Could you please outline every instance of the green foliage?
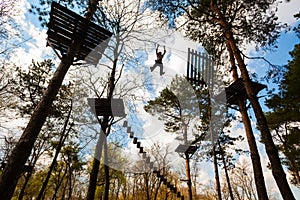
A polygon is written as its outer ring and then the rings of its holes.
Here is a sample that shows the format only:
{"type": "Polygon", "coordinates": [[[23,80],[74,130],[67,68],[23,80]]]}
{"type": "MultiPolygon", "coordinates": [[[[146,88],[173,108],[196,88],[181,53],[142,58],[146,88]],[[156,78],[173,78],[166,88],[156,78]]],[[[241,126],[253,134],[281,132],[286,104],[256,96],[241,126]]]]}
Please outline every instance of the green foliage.
{"type": "Polygon", "coordinates": [[[30,115],[40,100],[42,95],[44,92],[49,81],[49,79],[53,65],[50,59],[39,63],[33,61],[31,65],[27,69],[17,68],[17,75],[13,83],[15,86],[14,91],[13,91],[19,100],[18,103],[18,107],[21,113],[21,116],[30,115]]]}
{"type": "Polygon", "coordinates": [[[179,3],[171,0],[164,1],[148,0],[147,5],[153,10],[157,10],[164,14],[164,16],[172,23],[179,16],[184,16],[185,18],[180,20],[182,23],[180,27],[185,32],[187,37],[199,42],[205,47],[208,52],[217,58],[225,48],[226,35],[227,31],[231,31],[234,35],[235,40],[238,46],[240,46],[246,43],[253,43],[258,46],[274,46],[279,35],[282,27],[278,22],[278,18],[275,14],[277,3],[276,5],[277,0],[260,0],[256,1],[246,0],[229,0],[213,1],[209,0],[183,1],[183,3],[179,3]],[[217,7],[221,10],[227,24],[220,24],[218,15],[212,9],[211,2],[214,2],[217,7]]]}
{"type": "MultiPolygon", "coordinates": [[[[234,137],[230,136],[230,132],[229,134],[221,133],[219,136],[218,141],[219,145],[217,145],[216,151],[217,157],[220,161],[221,163],[222,157],[224,157],[226,166],[229,168],[233,168],[235,164],[236,160],[236,155],[238,155],[248,152],[244,150],[237,147],[236,142],[240,142],[244,140],[245,139],[241,136],[234,137]]],[[[224,168],[226,167],[224,166],[223,166],[224,168]]]]}
{"type": "MultiPolygon", "coordinates": [[[[69,190],[73,191],[72,197],[76,197],[76,193],[77,187],[81,187],[79,185],[75,185],[76,181],[79,182],[78,174],[82,172],[85,164],[80,158],[79,154],[80,148],[75,144],[70,143],[69,145],[65,145],[60,155],[60,159],[56,164],[54,171],[52,172],[50,181],[48,184],[47,189],[45,193],[45,199],[51,199],[56,192],[56,199],[61,199],[66,198],[70,195],[69,190]]],[[[38,197],[39,190],[42,186],[42,184],[48,172],[49,167],[45,166],[44,167],[35,171],[27,185],[25,194],[24,199],[30,199],[38,197]]],[[[19,185],[23,184],[23,179],[20,179],[19,185]]],[[[15,194],[17,197],[18,193],[18,187],[15,194]]]]}
{"type": "MultiPolygon", "coordinates": [[[[19,182],[15,194],[18,195],[23,188],[25,192],[23,198],[31,198],[36,197],[48,171],[48,168],[45,163],[40,163],[41,155],[45,159],[52,159],[54,149],[57,149],[59,144],[59,140],[63,135],[65,138],[64,143],[51,178],[51,182],[48,186],[46,194],[49,198],[57,191],[63,190],[62,187],[71,186],[76,180],[69,180],[75,178],[75,174],[81,173],[83,170],[82,166],[85,164],[79,154],[80,150],[77,140],[77,126],[75,126],[73,116],[69,117],[72,101],[71,101],[74,89],[73,84],[70,83],[62,85],[51,107],[49,115],[46,122],[43,127],[41,133],[35,142],[33,150],[29,160],[33,164],[35,171],[31,174],[24,175],[19,182]],[[42,165],[42,169],[38,168],[42,165]],[[25,181],[29,177],[28,182],[25,181]]],[[[20,114],[21,117],[27,119],[33,112],[33,111],[41,99],[43,94],[46,90],[53,72],[54,65],[51,60],[45,60],[41,62],[34,62],[27,68],[16,68],[16,73],[14,79],[10,83],[11,93],[13,97],[11,101],[15,102],[11,108],[11,109],[20,114]]]]}
{"type": "Polygon", "coordinates": [[[180,115],[181,111],[181,109],[179,101],[175,94],[167,88],[165,88],[160,92],[160,96],[154,100],[150,100],[146,106],[144,107],[145,111],[150,113],[153,114],[159,114],[160,116],[159,120],[160,119],[165,121],[165,130],[171,132],[175,132],[179,130],[180,130],[180,128],[179,124],[181,121],[180,115]]]}
{"type": "Polygon", "coordinates": [[[300,136],[300,131],[299,127],[300,117],[300,93],[299,89],[300,81],[299,77],[300,75],[300,44],[297,44],[292,52],[290,52],[292,59],[286,67],[286,71],[281,82],[279,86],[279,93],[274,95],[266,101],[266,105],[273,111],[268,112],[266,115],[270,128],[273,130],[278,143],[279,150],[283,152],[284,156],[283,163],[287,166],[291,173],[293,177],[291,181],[296,185],[300,186],[300,179],[299,175],[300,169],[300,136]]]}
{"type": "Polygon", "coordinates": [[[186,32],[187,36],[196,41],[201,42],[208,51],[214,55],[217,55],[225,46],[226,34],[228,27],[234,35],[235,40],[238,46],[248,43],[254,43],[257,47],[262,46],[274,45],[280,31],[280,27],[277,21],[277,17],[274,10],[267,12],[267,10],[277,1],[273,0],[247,1],[243,0],[218,1],[216,4],[222,12],[228,24],[226,25],[217,22],[218,16],[210,8],[210,1],[201,1],[198,6],[192,9],[191,15],[187,24],[187,28],[186,32]]]}
{"type": "Polygon", "coordinates": [[[300,97],[300,93],[299,89],[300,81],[299,77],[300,73],[300,44],[297,44],[294,49],[290,54],[293,60],[289,61],[289,63],[286,67],[286,72],[280,84],[279,89],[279,94],[272,95],[274,96],[266,102],[267,106],[273,110],[276,115],[274,116],[269,112],[269,118],[275,126],[280,124],[282,122],[287,122],[300,121],[299,108],[300,97]],[[280,115],[280,118],[275,117],[280,115]]]}
{"type": "MultiPolygon", "coordinates": [[[[300,37],[300,23],[297,23],[299,24],[295,27],[294,28],[293,30],[295,31],[299,39],[300,37]]],[[[293,16],[298,20],[300,19],[300,12],[298,12],[298,13],[293,16]]]]}
{"type": "MultiPolygon", "coordinates": [[[[34,109],[39,102],[49,83],[51,76],[53,72],[54,65],[51,60],[45,60],[41,62],[32,61],[32,63],[27,69],[19,68],[16,69],[17,73],[16,78],[12,81],[13,89],[11,92],[17,97],[17,107],[19,110],[22,117],[26,116],[31,115],[34,109]]],[[[59,118],[65,114],[69,108],[68,105],[72,95],[72,84],[62,85],[62,86],[54,102],[50,111],[50,116],[59,118]]]]}
{"type": "Polygon", "coordinates": [[[176,76],[172,81],[169,87],[165,88],[160,92],[160,96],[154,99],[149,101],[147,105],[144,107],[145,111],[150,113],[154,115],[158,115],[160,120],[164,120],[164,125],[165,131],[170,132],[177,132],[181,130],[183,125],[188,123],[193,119],[197,120],[206,124],[205,117],[207,117],[207,103],[204,98],[200,98],[200,95],[203,95],[207,97],[207,92],[203,90],[195,90],[187,81],[184,77],[180,77],[176,76]]]}

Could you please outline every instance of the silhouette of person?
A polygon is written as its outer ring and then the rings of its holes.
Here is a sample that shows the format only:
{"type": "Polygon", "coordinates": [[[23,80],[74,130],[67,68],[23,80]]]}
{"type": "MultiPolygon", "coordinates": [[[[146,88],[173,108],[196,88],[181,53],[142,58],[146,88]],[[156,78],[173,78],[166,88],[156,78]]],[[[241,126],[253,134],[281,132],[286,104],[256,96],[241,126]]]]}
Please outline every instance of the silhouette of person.
{"type": "Polygon", "coordinates": [[[165,46],[164,48],[164,52],[162,55],[162,52],[158,52],[159,45],[157,45],[156,52],[157,60],[156,58],[155,63],[151,68],[150,66],[151,73],[158,65],[160,68],[160,75],[161,77],[164,73],[165,75],[165,72],[163,72],[163,65],[162,60],[166,52],[165,46]]]}

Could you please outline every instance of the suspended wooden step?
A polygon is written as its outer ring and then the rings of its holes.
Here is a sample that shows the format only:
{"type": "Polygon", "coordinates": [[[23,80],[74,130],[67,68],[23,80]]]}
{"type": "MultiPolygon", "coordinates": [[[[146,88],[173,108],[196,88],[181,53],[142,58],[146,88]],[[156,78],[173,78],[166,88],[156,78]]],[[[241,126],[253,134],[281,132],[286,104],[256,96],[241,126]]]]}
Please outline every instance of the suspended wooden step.
{"type": "Polygon", "coordinates": [[[122,99],[115,99],[97,98],[88,98],[88,103],[92,110],[98,116],[109,116],[120,117],[124,117],[126,116],[125,111],[124,104],[122,99]]]}
{"type": "Polygon", "coordinates": [[[128,121],[126,120],[124,120],[123,125],[123,127],[127,127],[128,125],[128,121]]]}
{"type": "Polygon", "coordinates": [[[81,37],[85,37],[83,44],[80,48],[75,55],[76,61],[81,60],[85,60],[87,63],[96,65],[99,61],[108,43],[107,39],[111,37],[112,33],[105,29],[99,26],[92,22],[90,22],[85,18],[77,14],[63,6],[53,1],[51,6],[50,17],[50,22],[48,23],[47,40],[47,46],[51,46],[55,51],[59,51],[62,57],[67,54],[68,49],[73,41],[81,37]],[[86,36],[83,33],[86,26],[89,26],[86,36]]]}
{"type": "MultiPolygon", "coordinates": [[[[153,173],[157,175],[157,176],[163,183],[166,187],[170,189],[170,191],[177,195],[177,197],[179,197],[184,200],[184,196],[179,192],[178,191],[177,187],[170,182],[168,182],[167,178],[165,178],[163,174],[161,174],[157,167],[154,167],[154,162],[152,161],[151,160],[150,156],[147,156],[147,153],[144,151],[140,141],[139,142],[137,137],[133,137],[133,144],[137,144],[136,145],[139,150],[139,153],[141,153],[143,158],[147,165],[152,171],[153,173]]],[[[126,126],[128,125],[126,120],[126,126]]],[[[133,136],[133,132],[129,132],[132,133],[133,136]]]]}
{"type": "Polygon", "coordinates": [[[212,57],[205,53],[198,52],[192,49],[188,48],[187,69],[187,75],[186,77],[189,82],[193,85],[199,86],[204,85],[209,86],[212,84],[214,73],[214,65],[212,57]]]}
{"type": "MultiPolygon", "coordinates": [[[[227,102],[230,105],[238,105],[238,96],[241,96],[248,99],[242,78],[239,78],[239,79],[235,81],[225,89],[227,102]]],[[[265,88],[267,88],[267,86],[256,82],[252,82],[252,86],[256,95],[262,90],[265,88]]]]}

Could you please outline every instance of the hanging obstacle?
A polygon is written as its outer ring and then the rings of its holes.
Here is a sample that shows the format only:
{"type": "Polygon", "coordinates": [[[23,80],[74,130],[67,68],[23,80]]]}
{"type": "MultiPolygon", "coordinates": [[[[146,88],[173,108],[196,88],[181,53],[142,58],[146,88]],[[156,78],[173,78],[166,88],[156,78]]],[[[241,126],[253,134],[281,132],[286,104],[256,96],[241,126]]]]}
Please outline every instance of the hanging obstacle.
{"type": "Polygon", "coordinates": [[[57,54],[56,50],[60,51],[60,57],[63,57],[67,52],[73,41],[81,37],[85,37],[84,41],[82,45],[75,55],[76,61],[81,60],[85,60],[87,63],[96,65],[99,61],[108,43],[107,39],[112,36],[112,33],[105,29],[99,26],[92,22],[90,22],[85,18],[75,13],[63,6],[53,1],[51,6],[50,17],[50,22],[48,23],[47,40],[47,46],[51,46],[57,54]],[[85,36],[83,32],[89,25],[88,30],[85,36]],[[96,47],[100,44],[101,48],[96,47]],[[92,52],[92,55],[89,54],[92,52]]]}
{"type": "Polygon", "coordinates": [[[133,144],[137,144],[136,145],[139,150],[139,153],[141,153],[144,160],[147,165],[152,171],[162,182],[166,187],[170,189],[170,191],[174,193],[176,196],[182,200],[184,200],[184,196],[183,195],[182,196],[180,191],[178,191],[177,187],[167,180],[161,172],[157,167],[154,167],[154,162],[152,162],[150,156],[147,156],[147,153],[144,151],[142,145],[141,147],[141,142],[139,142],[137,137],[134,137],[134,133],[131,131],[131,127],[129,126],[127,121],[124,121],[123,126],[123,127],[127,128],[127,133],[129,133],[130,138],[133,138],[133,144]]]}
{"type": "MultiPolygon", "coordinates": [[[[242,78],[239,78],[226,88],[225,88],[227,104],[230,105],[238,105],[238,97],[241,96],[245,99],[249,98],[248,97],[244,85],[242,78]]],[[[256,95],[262,90],[265,88],[267,88],[267,86],[256,82],[251,81],[252,87],[254,90],[254,94],[256,95]]]]}
{"type": "Polygon", "coordinates": [[[125,117],[126,115],[123,100],[121,99],[115,99],[97,98],[88,98],[88,103],[92,110],[96,115],[97,116],[106,116],[121,117],[125,117]]]}
{"type": "Polygon", "coordinates": [[[188,49],[187,70],[187,75],[186,77],[189,82],[193,85],[199,86],[204,85],[210,87],[212,84],[214,73],[214,68],[213,61],[212,57],[205,53],[198,52],[189,48],[188,49]]]}

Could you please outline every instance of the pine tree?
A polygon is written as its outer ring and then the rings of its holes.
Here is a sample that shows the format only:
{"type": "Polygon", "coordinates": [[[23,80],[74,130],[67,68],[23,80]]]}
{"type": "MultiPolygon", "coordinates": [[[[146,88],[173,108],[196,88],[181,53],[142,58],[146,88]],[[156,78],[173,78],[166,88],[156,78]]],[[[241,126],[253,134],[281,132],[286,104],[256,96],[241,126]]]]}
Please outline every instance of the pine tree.
{"type": "MultiPolygon", "coordinates": [[[[30,155],[31,151],[38,136],[42,127],[43,126],[50,111],[51,106],[55,98],[70,67],[73,63],[75,56],[75,54],[83,42],[84,38],[83,36],[75,41],[73,41],[68,50],[66,55],[62,59],[54,74],[41,99],[37,105],[20,139],[13,150],[8,160],[8,162],[0,177],[0,195],[1,199],[5,200],[9,200],[13,195],[19,177],[22,172],[22,169],[26,161],[30,155]]],[[[91,0],[86,13],[86,17],[89,22],[91,21],[92,17],[96,10],[98,2],[98,0],[91,0]]],[[[87,30],[84,31],[83,35],[86,35],[87,30]]]]}
{"type": "MultiPolygon", "coordinates": [[[[177,139],[183,141],[183,144],[188,146],[192,144],[192,140],[196,139],[189,137],[191,130],[189,127],[196,127],[200,129],[204,130],[203,135],[208,133],[208,126],[207,122],[209,106],[207,101],[208,95],[207,90],[200,87],[196,89],[190,85],[184,77],[180,77],[176,76],[172,81],[169,87],[165,88],[160,92],[160,96],[154,99],[149,101],[148,104],[143,108],[148,112],[158,116],[160,120],[164,121],[164,127],[165,131],[172,133],[177,133],[177,139]],[[201,95],[204,98],[200,98],[201,95]]],[[[188,189],[189,199],[192,199],[192,187],[190,169],[190,155],[185,152],[184,154],[184,158],[186,161],[186,174],[188,189]]],[[[197,138],[204,138],[197,134],[197,138]]]]}
{"type": "Polygon", "coordinates": [[[291,182],[296,185],[300,186],[300,149],[299,151],[300,143],[300,130],[299,126],[300,118],[300,93],[299,89],[300,81],[299,77],[300,75],[300,44],[296,44],[292,52],[290,52],[292,59],[285,68],[286,70],[282,79],[279,86],[279,92],[267,100],[267,105],[272,111],[268,112],[266,116],[270,127],[273,131],[274,136],[276,139],[278,148],[284,155],[282,162],[287,166],[292,175],[291,182]]]}
{"type": "MultiPolygon", "coordinates": [[[[244,60],[242,51],[244,44],[253,43],[258,47],[274,47],[276,40],[279,36],[281,26],[278,21],[275,10],[273,6],[276,6],[276,0],[261,0],[257,1],[239,0],[229,0],[219,1],[213,0],[191,1],[185,1],[181,3],[178,1],[159,1],[149,0],[148,3],[153,10],[157,10],[163,13],[174,26],[176,17],[183,16],[184,18],[180,20],[181,26],[187,37],[200,42],[206,49],[210,53],[214,55],[216,59],[219,59],[225,49],[232,52],[237,63],[236,67],[239,69],[248,98],[254,111],[262,139],[265,145],[265,149],[271,164],[272,173],[282,196],[286,200],[295,199],[287,180],[285,173],[281,164],[277,149],[272,138],[265,115],[254,91],[249,73],[244,60]]],[[[261,198],[266,199],[265,194],[261,198]]]]}

